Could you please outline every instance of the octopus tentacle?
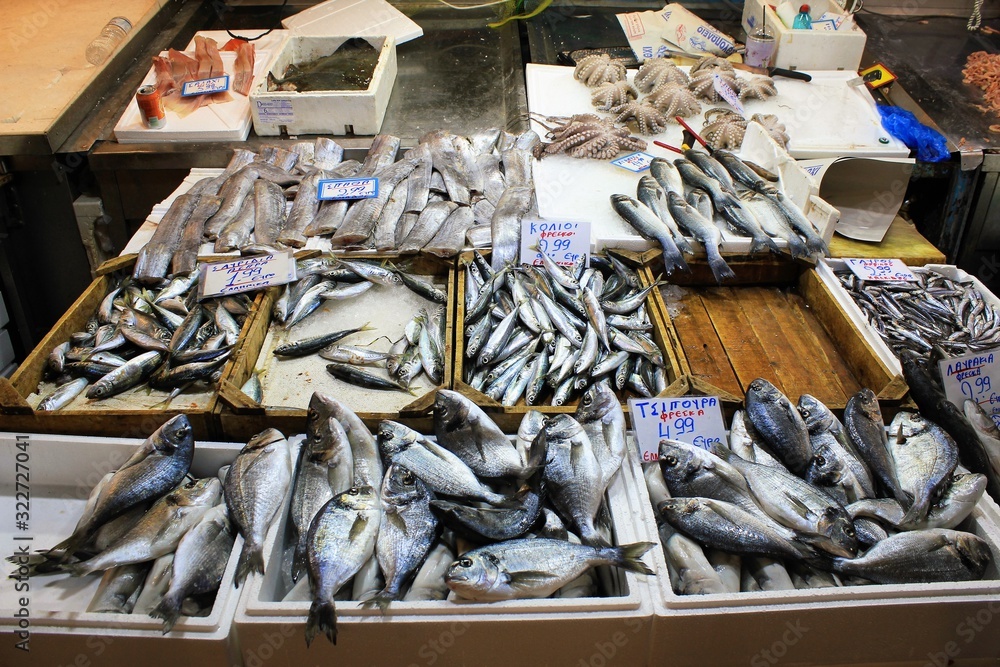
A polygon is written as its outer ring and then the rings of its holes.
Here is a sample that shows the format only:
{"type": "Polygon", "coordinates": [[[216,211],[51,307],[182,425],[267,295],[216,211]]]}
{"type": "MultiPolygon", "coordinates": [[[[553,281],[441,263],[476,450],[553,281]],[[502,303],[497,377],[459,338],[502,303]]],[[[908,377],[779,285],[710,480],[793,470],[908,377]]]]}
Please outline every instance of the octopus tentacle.
{"type": "Polygon", "coordinates": [[[592,103],[600,110],[607,111],[613,107],[623,104],[638,97],[638,93],[635,87],[634,87],[626,81],[619,81],[617,82],[606,82],[601,84],[595,88],[591,96],[592,103]]]}
{"type": "Polygon", "coordinates": [[[631,101],[613,108],[611,112],[617,114],[615,122],[624,122],[631,119],[636,120],[640,134],[658,134],[666,128],[670,121],[657,107],[645,101],[631,101]]]}
{"type": "Polygon", "coordinates": [[[642,92],[647,93],[661,86],[673,83],[687,85],[689,81],[688,76],[671,61],[661,58],[656,59],[647,59],[640,68],[635,78],[635,85],[642,92]]]}
{"type": "Polygon", "coordinates": [[[758,75],[745,79],[740,79],[740,86],[739,95],[741,100],[754,99],[763,100],[777,95],[777,91],[772,78],[758,75]]]}
{"type": "Polygon", "coordinates": [[[676,84],[671,84],[656,89],[644,100],[658,109],[672,121],[677,116],[688,117],[701,112],[701,106],[695,94],[686,87],[676,84]]]}
{"type": "Polygon", "coordinates": [[[582,81],[590,88],[606,82],[614,82],[626,80],[626,68],[621,61],[611,59],[610,55],[602,53],[587,56],[579,60],[574,71],[574,77],[578,80],[582,81]]]}

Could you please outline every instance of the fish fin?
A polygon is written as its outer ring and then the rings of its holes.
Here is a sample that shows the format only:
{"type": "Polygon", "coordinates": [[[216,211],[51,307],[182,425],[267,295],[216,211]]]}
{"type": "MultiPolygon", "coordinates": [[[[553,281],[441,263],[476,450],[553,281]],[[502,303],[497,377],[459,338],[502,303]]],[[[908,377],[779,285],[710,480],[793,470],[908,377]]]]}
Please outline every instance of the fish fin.
{"type": "Polygon", "coordinates": [[[94,571],[87,560],[79,563],[67,564],[62,565],[60,569],[74,577],[79,577],[90,573],[94,571]]]}
{"type": "Polygon", "coordinates": [[[926,517],[929,510],[929,498],[923,498],[918,501],[913,503],[899,522],[900,527],[912,526],[920,522],[926,517]]]}
{"type": "Polygon", "coordinates": [[[357,330],[359,332],[364,331],[368,331],[377,329],[377,327],[371,325],[371,321],[365,323],[362,327],[357,330]]]}
{"type": "Polygon", "coordinates": [[[245,580],[247,575],[252,571],[262,574],[264,573],[263,549],[261,545],[254,545],[249,542],[245,542],[243,548],[237,568],[234,583],[236,587],[245,580]]]}
{"type": "Polygon", "coordinates": [[[640,560],[641,556],[651,549],[655,544],[651,542],[639,542],[616,547],[609,547],[611,554],[609,559],[614,564],[626,570],[648,575],[655,575],[654,571],[649,568],[645,563],[640,560]]]}
{"type": "Polygon", "coordinates": [[[311,604],[305,630],[305,639],[308,648],[318,632],[322,631],[331,643],[336,645],[337,633],[337,616],[334,602],[314,600],[311,604]]]}
{"type": "Polygon", "coordinates": [[[708,257],[708,263],[713,274],[718,284],[721,284],[727,281],[736,279],[736,275],[717,250],[713,253],[710,253],[708,257]]]}
{"type": "Polygon", "coordinates": [[[359,514],[356,518],[350,529],[348,537],[349,541],[354,541],[364,530],[369,520],[363,515],[359,514]]]}
{"type": "Polygon", "coordinates": [[[377,607],[382,614],[384,615],[390,604],[390,603],[399,599],[398,597],[390,593],[385,588],[374,596],[361,602],[361,606],[364,608],[369,609],[377,607]]]}
{"type": "Polygon", "coordinates": [[[153,610],[149,611],[149,616],[164,620],[162,632],[165,635],[171,631],[181,614],[181,600],[176,597],[168,593],[153,610]]]}
{"type": "Polygon", "coordinates": [[[542,571],[537,571],[527,570],[508,574],[508,578],[511,586],[516,589],[520,589],[526,591],[531,591],[536,587],[551,581],[552,577],[549,573],[542,571]]]}
{"type": "Polygon", "coordinates": [[[811,513],[810,508],[799,500],[798,498],[789,493],[784,494],[797,514],[798,514],[804,518],[808,517],[811,513]]]}

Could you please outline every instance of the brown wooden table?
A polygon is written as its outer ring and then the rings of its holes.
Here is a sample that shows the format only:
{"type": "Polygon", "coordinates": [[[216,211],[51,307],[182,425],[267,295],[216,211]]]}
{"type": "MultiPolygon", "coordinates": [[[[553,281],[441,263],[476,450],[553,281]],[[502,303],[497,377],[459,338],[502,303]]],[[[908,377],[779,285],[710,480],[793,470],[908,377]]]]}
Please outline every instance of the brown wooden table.
{"type": "Polygon", "coordinates": [[[946,256],[919,233],[913,224],[897,216],[892,223],[881,243],[873,243],[854,240],[835,234],[829,245],[831,256],[835,258],[897,258],[911,266],[921,266],[927,264],[946,264],[946,256]]]}

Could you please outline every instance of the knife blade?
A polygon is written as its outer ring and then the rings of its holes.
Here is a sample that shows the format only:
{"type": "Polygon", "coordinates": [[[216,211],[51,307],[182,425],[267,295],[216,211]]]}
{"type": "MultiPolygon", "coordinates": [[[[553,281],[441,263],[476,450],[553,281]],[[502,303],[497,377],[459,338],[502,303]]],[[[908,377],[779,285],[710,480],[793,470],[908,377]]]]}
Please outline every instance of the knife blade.
{"type": "MultiPolygon", "coordinates": [[[[729,61],[732,66],[738,70],[775,77],[776,76],[809,82],[812,80],[811,75],[799,71],[773,67],[764,68],[751,66],[744,63],[738,63],[729,61]]],[[[665,49],[665,53],[672,57],[676,57],[699,61],[710,56],[701,56],[671,49],[665,49]]]]}

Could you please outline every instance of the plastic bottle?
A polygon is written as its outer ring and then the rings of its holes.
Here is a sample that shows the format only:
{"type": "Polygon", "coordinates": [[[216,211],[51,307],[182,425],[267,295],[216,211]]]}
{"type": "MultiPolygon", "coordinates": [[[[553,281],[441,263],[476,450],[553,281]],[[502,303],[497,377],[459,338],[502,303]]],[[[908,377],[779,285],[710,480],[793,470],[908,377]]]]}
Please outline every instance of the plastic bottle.
{"type": "Polygon", "coordinates": [[[796,15],[796,11],[793,5],[787,0],[785,0],[776,7],[776,13],[786,28],[792,29],[796,15]]]}
{"type": "Polygon", "coordinates": [[[793,24],[793,29],[811,29],[811,25],[812,21],[809,12],[810,8],[809,5],[802,5],[800,8],[799,13],[795,18],[793,24]]]}
{"type": "Polygon", "coordinates": [[[132,24],[127,18],[119,16],[112,19],[105,25],[100,34],[88,46],[86,50],[86,58],[89,63],[96,66],[105,62],[108,58],[125,39],[126,35],[132,28],[132,24]]]}

